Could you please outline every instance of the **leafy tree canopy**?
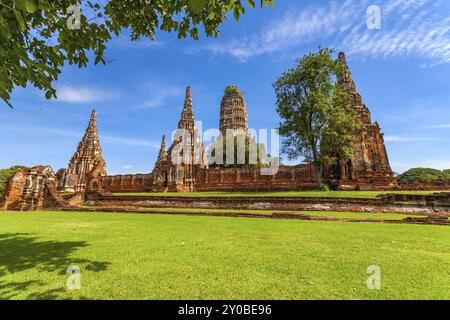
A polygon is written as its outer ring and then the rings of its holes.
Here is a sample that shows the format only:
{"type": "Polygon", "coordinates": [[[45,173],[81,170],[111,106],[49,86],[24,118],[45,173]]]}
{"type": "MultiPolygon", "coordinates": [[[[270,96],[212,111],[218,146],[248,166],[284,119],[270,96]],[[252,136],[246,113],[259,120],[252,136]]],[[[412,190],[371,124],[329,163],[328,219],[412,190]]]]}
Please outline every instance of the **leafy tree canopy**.
{"type": "Polygon", "coordinates": [[[23,168],[23,166],[15,166],[5,169],[0,169],[0,195],[3,194],[6,184],[9,178],[19,169],[23,168]]]}
{"type": "MultiPolygon", "coordinates": [[[[220,24],[226,20],[228,13],[232,13],[236,21],[245,11],[244,6],[255,7],[255,1],[225,0],[112,0],[108,1],[66,0],[0,0],[0,98],[11,107],[10,96],[15,86],[26,87],[28,83],[44,91],[47,99],[56,98],[56,91],[51,84],[57,79],[65,63],[85,67],[89,60],[88,54],[92,53],[95,64],[107,62],[104,53],[112,34],[117,36],[124,29],[131,30],[131,40],[136,41],[143,36],[153,40],[158,29],[169,32],[176,32],[179,38],[190,37],[197,40],[201,28],[207,36],[218,36],[220,24]]],[[[274,0],[260,0],[261,7],[273,4],[274,0]]]]}
{"type": "Polygon", "coordinates": [[[259,144],[252,138],[247,135],[237,135],[232,137],[225,136],[221,136],[215,141],[208,146],[208,163],[211,167],[218,166],[223,166],[236,167],[248,165],[255,165],[260,166],[261,164],[266,162],[268,156],[266,153],[264,144],[259,144]],[[228,151],[226,146],[230,143],[229,139],[233,139],[234,141],[233,151],[234,155],[228,158],[232,157],[232,161],[226,159],[228,151]]]}
{"type": "Polygon", "coordinates": [[[338,160],[345,160],[351,157],[355,131],[360,129],[362,125],[358,120],[355,112],[350,107],[350,98],[347,92],[339,87],[336,79],[344,71],[342,63],[332,57],[333,50],[321,48],[318,52],[310,53],[298,60],[295,66],[283,74],[274,84],[276,96],[277,111],[282,120],[280,124],[280,133],[284,138],[282,149],[291,161],[301,156],[307,161],[315,165],[317,182],[320,188],[322,184],[322,173],[324,166],[338,160]]]}
{"type": "Polygon", "coordinates": [[[401,183],[428,183],[437,180],[450,179],[450,170],[446,170],[442,171],[436,169],[430,168],[412,168],[403,173],[398,176],[398,181],[401,183]]]}

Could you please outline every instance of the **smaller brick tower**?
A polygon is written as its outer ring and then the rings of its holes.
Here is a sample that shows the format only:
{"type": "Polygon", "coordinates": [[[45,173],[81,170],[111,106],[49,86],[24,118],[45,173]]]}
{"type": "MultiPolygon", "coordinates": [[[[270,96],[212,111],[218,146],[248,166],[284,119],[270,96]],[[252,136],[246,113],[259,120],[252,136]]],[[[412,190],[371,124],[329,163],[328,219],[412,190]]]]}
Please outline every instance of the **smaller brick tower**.
{"type": "Polygon", "coordinates": [[[106,165],[103,159],[101,146],[99,141],[96,117],[96,112],[95,108],[92,112],[89,124],[83,137],[78,146],[77,150],[71,159],[69,163],[68,169],[60,170],[57,175],[58,177],[58,188],[65,192],[81,192],[85,191],[88,182],[92,174],[99,176],[106,176],[106,165]]]}
{"type": "Polygon", "coordinates": [[[185,99],[180,120],[178,124],[178,128],[174,136],[174,141],[168,151],[168,163],[167,186],[169,191],[178,191],[187,192],[194,191],[196,169],[205,167],[205,152],[203,144],[201,142],[200,135],[197,128],[196,128],[191,95],[191,88],[189,85],[186,89],[185,99]]]}
{"type": "Polygon", "coordinates": [[[161,145],[157,160],[154,168],[152,174],[153,178],[152,179],[152,190],[154,191],[163,192],[167,191],[169,181],[169,177],[170,167],[168,160],[168,154],[166,146],[166,139],[164,134],[162,137],[161,145]]]}

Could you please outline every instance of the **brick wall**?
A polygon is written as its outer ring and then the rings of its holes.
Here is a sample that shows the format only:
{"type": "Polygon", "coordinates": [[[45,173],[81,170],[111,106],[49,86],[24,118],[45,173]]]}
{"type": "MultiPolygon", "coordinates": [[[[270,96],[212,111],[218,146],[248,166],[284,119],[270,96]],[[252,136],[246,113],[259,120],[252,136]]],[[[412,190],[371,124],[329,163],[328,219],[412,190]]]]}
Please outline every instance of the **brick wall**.
{"type": "Polygon", "coordinates": [[[153,178],[152,179],[152,174],[131,174],[127,175],[120,175],[100,177],[99,180],[103,189],[103,190],[111,192],[142,192],[151,191],[153,178]]]}

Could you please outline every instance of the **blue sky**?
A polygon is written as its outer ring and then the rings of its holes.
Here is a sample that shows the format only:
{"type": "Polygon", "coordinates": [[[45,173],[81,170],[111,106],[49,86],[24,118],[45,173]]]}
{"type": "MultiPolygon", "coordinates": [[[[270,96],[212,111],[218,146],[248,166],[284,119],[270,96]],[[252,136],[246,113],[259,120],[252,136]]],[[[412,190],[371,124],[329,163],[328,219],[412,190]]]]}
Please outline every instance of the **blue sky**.
{"type": "Polygon", "coordinates": [[[385,134],[387,148],[393,170],[401,172],[411,167],[424,166],[442,169],[450,167],[450,4],[449,0],[335,1],[277,1],[273,8],[248,10],[237,23],[231,18],[222,25],[220,38],[208,40],[203,34],[199,41],[177,39],[176,35],[159,32],[156,41],[143,40],[137,43],[130,42],[125,33],[110,42],[107,56],[112,62],[104,66],[90,64],[87,68],[65,67],[59,81],[55,85],[58,90],[58,101],[47,101],[40,92],[31,87],[15,90],[12,100],[15,109],[11,110],[5,105],[0,106],[0,166],[50,164],[55,170],[66,166],[86,128],[92,107],[97,109],[99,133],[109,174],[148,172],[152,170],[158,150],[162,133],[169,135],[176,126],[182,109],[185,86],[191,85],[196,119],[203,121],[203,128],[218,128],[220,102],[225,86],[232,84],[237,85],[245,92],[251,128],[276,128],[280,122],[275,110],[275,100],[272,84],[281,73],[294,65],[295,59],[322,46],[345,51],[358,90],[385,134]],[[366,9],[374,4],[381,8],[381,29],[368,29],[366,25],[366,9]]]}

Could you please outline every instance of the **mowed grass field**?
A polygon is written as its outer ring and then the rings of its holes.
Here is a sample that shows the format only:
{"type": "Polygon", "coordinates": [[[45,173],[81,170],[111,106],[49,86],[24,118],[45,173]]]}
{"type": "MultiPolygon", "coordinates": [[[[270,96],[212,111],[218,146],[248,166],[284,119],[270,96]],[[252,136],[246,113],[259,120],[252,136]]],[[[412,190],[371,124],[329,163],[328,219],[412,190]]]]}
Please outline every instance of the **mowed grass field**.
{"type": "Polygon", "coordinates": [[[0,298],[5,299],[450,299],[450,228],[443,226],[326,222],[219,217],[73,212],[0,212],[0,298]],[[73,264],[81,268],[81,290],[66,290],[67,268],[73,264]],[[367,290],[367,268],[371,265],[380,266],[382,274],[380,290],[367,290]]]}
{"type": "Polygon", "coordinates": [[[115,193],[112,195],[123,196],[164,196],[187,197],[262,197],[328,197],[352,197],[373,198],[383,194],[395,193],[396,194],[410,194],[425,195],[444,191],[329,191],[311,190],[309,191],[285,191],[263,192],[188,192],[184,193],[182,192],[148,193],[115,193]]]}

